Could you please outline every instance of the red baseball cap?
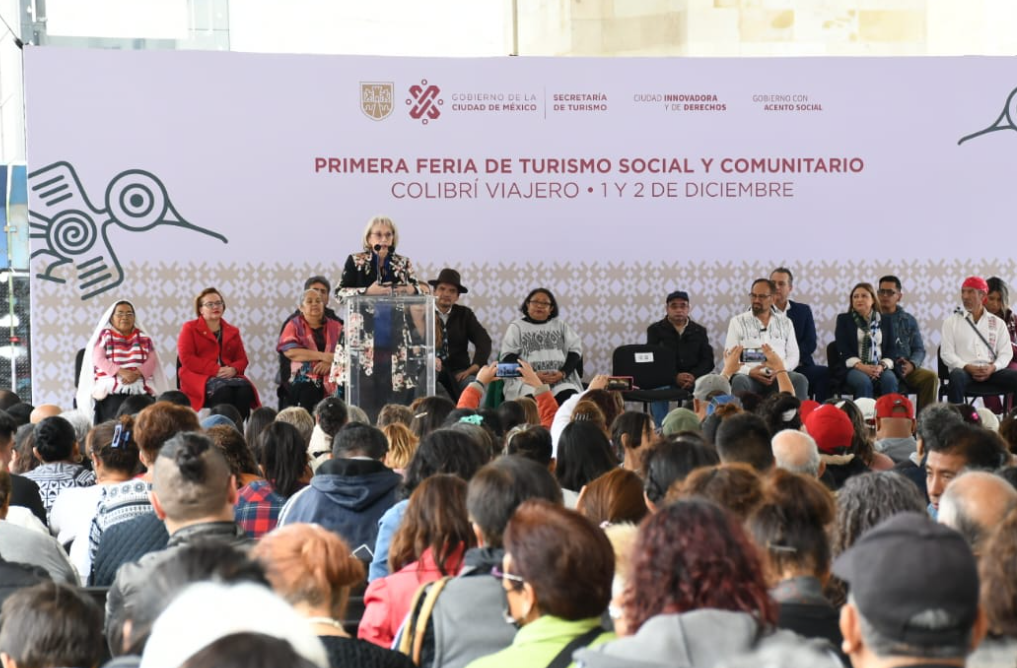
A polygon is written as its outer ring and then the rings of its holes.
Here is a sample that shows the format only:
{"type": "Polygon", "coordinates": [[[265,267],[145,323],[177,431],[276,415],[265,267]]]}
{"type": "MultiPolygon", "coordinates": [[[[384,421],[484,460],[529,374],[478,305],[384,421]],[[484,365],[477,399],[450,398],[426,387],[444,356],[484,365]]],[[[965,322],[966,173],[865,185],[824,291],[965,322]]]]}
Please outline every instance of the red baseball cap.
{"type": "Polygon", "coordinates": [[[915,413],[913,405],[907,397],[903,395],[894,393],[881,396],[876,402],[875,408],[877,418],[905,418],[915,420],[915,413]]]}
{"type": "Polygon", "coordinates": [[[842,454],[844,450],[850,448],[855,431],[852,422],[845,413],[833,405],[825,404],[812,411],[805,419],[805,426],[807,431],[815,440],[820,451],[825,454],[842,454]]]}
{"type": "Polygon", "coordinates": [[[801,420],[804,422],[811,413],[821,405],[819,402],[811,399],[807,399],[802,401],[800,406],[799,413],[801,420]]]}

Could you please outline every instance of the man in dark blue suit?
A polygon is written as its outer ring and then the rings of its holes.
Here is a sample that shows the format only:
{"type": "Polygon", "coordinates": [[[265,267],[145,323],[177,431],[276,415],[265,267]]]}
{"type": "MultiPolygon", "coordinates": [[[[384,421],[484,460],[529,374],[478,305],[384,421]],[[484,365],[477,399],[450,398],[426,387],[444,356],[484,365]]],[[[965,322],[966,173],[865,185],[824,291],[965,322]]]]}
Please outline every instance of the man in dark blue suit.
{"type": "Polygon", "coordinates": [[[817,335],[812,311],[808,305],[790,301],[789,296],[793,288],[793,275],[790,269],[783,267],[778,267],[771,272],[770,279],[776,287],[774,294],[774,309],[787,316],[793,324],[800,355],[799,365],[793,370],[807,377],[809,386],[817,401],[822,402],[829,398],[829,371],[827,367],[815,364],[812,357],[817,345],[817,335]]]}

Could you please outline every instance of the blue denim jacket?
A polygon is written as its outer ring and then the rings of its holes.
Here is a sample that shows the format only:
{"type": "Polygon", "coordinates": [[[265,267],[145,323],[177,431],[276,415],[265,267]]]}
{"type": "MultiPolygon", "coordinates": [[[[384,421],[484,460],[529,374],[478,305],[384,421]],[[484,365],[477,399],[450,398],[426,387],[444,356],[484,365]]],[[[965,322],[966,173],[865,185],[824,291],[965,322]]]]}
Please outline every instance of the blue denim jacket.
{"type": "Polygon", "coordinates": [[[890,320],[897,351],[900,356],[911,361],[915,367],[921,367],[926,356],[926,352],[916,319],[899,306],[893,314],[883,314],[882,317],[890,320]]]}

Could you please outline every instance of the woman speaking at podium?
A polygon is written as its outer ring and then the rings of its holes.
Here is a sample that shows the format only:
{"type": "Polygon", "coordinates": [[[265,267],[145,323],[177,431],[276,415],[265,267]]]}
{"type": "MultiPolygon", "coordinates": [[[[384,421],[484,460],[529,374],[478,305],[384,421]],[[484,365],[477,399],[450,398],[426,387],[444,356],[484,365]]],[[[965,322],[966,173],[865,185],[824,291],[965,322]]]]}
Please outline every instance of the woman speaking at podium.
{"type": "Polygon", "coordinates": [[[400,237],[394,223],[389,217],[375,216],[368,223],[363,235],[363,251],[349,255],[346,261],[339,285],[335,292],[337,298],[341,299],[355,295],[379,296],[397,294],[423,294],[429,291],[426,283],[418,282],[409,258],[394,253],[400,237]]]}
{"type": "MultiPolygon", "coordinates": [[[[406,372],[412,343],[407,315],[402,304],[385,301],[364,308],[362,314],[351,315],[347,324],[347,336],[359,336],[360,350],[358,381],[360,395],[345,398],[364,409],[373,422],[380,408],[391,400],[401,401],[407,396],[402,391],[415,389],[418,394],[422,388],[417,387],[417,374],[406,372]]],[[[409,258],[394,253],[400,237],[394,223],[389,217],[377,216],[368,221],[362,239],[363,251],[348,256],[335,296],[340,300],[355,296],[390,297],[429,293],[427,283],[417,281],[409,258]]],[[[338,347],[331,376],[339,386],[347,381],[347,351],[338,347]]]]}

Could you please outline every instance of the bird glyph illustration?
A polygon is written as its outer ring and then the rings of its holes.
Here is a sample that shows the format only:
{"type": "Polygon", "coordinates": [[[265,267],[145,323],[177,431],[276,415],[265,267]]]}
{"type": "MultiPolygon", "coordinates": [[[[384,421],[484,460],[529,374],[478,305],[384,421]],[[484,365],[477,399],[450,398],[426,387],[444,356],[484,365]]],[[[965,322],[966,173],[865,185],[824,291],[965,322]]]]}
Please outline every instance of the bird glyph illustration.
{"type": "Polygon", "coordinates": [[[82,300],[87,300],[114,288],[124,281],[123,269],[108,236],[113,226],[135,232],[144,232],[162,225],[182,227],[229,243],[225,236],[190,223],[177,212],[159,178],[149,172],[138,169],[127,170],[115,176],[106,187],[103,209],[92,205],[72,165],[63,160],[34,171],[28,176],[30,228],[33,266],[38,278],[63,283],[64,265],[72,265],[76,274],[77,287],[82,300]]]}

